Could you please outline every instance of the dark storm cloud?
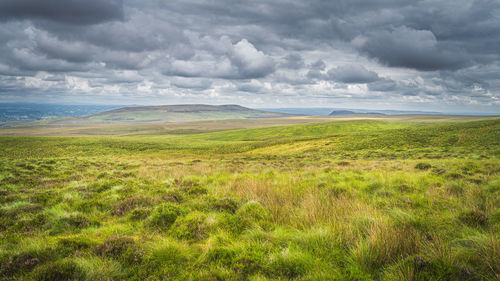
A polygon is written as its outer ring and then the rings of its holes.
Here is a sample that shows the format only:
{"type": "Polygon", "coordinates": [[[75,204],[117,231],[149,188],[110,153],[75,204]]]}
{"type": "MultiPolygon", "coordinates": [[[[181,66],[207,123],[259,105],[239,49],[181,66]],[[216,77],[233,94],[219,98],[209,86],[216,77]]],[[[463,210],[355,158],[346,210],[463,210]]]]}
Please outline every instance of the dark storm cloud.
{"type": "Polygon", "coordinates": [[[0,2],[0,19],[6,20],[25,19],[41,19],[72,24],[92,24],[114,20],[120,20],[124,18],[122,0],[30,0],[4,0],[0,2]]]}
{"type": "Polygon", "coordinates": [[[416,30],[406,27],[401,27],[393,30],[376,31],[363,38],[363,37],[354,39],[355,43],[359,44],[359,49],[382,62],[391,66],[412,68],[425,71],[445,69],[456,69],[465,66],[470,60],[469,56],[458,50],[454,51],[445,43],[439,43],[433,32],[426,30],[416,30]]]}
{"type": "Polygon", "coordinates": [[[360,65],[346,65],[330,69],[327,74],[328,79],[335,81],[344,83],[348,84],[359,83],[370,83],[379,80],[380,78],[376,72],[371,71],[360,65]]]}

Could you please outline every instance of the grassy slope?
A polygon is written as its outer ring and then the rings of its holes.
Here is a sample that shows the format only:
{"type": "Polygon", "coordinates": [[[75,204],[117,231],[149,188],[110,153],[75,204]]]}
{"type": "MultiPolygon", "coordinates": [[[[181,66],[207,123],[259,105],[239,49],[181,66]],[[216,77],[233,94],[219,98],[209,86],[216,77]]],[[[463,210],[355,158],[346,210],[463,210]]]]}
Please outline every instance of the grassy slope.
{"type": "Polygon", "coordinates": [[[164,133],[163,128],[170,123],[180,123],[197,121],[239,119],[283,118],[294,116],[290,114],[270,112],[242,107],[237,105],[221,105],[217,106],[200,104],[198,105],[176,105],[129,107],[121,108],[87,116],[53,118],[49,118],[41,120],[33,120],[4,122],[0,123],[0,135],[17,135],[21,134],[35,135],[39,134],[60,135],[97,135],[101,134],[108,135],[115,135],[131,133],[136,135],[138,131],[145,134],[164,133]],[[110,133],[106,133],[109,129],[110,133]]]}
{"type": "Polygon", "coordinates": [[[89,116],[81,119],[89,121],[102,121],[125,122],[160,122],[165,121],[174,122],[192,120],[201,120],[210,119],[214,120],[221,119],[226,119],[274,117],[290,116],[286,114],[275,113],[252,109],[234,105],[211,106],[209,105],[175,105],[171,106],[148,106],[123,108],[109,111],[89,116]]]}
{"type": "Polygon", "coordinates": [[[312,124],[226,131],[181,136],[141,137],[0,137],[0,205],[0,276],[8,280],[64,280],[68,278],[79,280],[157,280],[161,279],[202,280],[493,280],[500,278],[500,119],[442,123],[406,121],[351,120],[312,124]]]}

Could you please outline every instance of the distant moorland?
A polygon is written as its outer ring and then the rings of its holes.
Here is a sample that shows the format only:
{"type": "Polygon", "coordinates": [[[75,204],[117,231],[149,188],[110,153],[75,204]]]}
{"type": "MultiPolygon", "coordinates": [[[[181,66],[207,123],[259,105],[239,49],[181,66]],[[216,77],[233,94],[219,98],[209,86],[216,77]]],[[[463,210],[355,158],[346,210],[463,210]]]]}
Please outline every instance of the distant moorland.
{"type": "Polygon", "coordinates": [[[233,107],[224,109],[232,119],[216,120],[221,114],[191,108],[188,113],[168,108],[179,122],[170,122],[152,108],[116,110],[88,117],[85,122],[53,121],[0,129],[0,144],[0,280],[500,280],[500,117],[477,117],[430,115],[354,115],[317,117],[280,115],[274,118],[266,113],[233,107]],[[115,122],[126,115],[130,122],[115,122]]]}

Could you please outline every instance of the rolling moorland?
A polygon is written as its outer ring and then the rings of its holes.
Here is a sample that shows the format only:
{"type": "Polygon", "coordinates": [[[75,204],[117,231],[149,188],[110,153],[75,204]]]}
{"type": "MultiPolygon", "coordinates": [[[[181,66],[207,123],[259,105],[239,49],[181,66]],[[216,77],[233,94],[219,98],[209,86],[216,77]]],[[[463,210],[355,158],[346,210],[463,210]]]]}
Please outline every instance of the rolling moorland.
{"type": "Polygon", "coordinates": [[[173,124],[109,124],[98,126],[77,124],[61,126],[6,128],[0,131],[0,140],[0,280],[498,280],[500,276],[500,117],[351,115],[320,118],[302,117],[201,121],[173,124]],[[27,136],[42,133],[45,129],[58,136],[27,136]]]}
{"type": "Polygon", "coordinates": [[[8,121],[37,120],[48,118],[52,118],[72,116],[77,116],[90,115],[122,107],[123,106],[101,105],[73,105],[51,104],[14,103],[0,103],[0,127],[8,121]]]}
{"type": "MultiPolygon", "coordinates": [[[[193,104],[185,104],[183,105],[146,106],[130,107],[124,107],[82,116],[75,115],[62,118],[47,118],[39,120],[21,120],[17,122],[6,122],[0,123],[3,127],[20,126],[29,126],[34,127],[47,125],[64,126],[70,125],[70,126],[86,124],[99,125],[111,124],[116,125],[122,123],[128,124],[133,123],[137,123],[141,124],[148,123],[181,122],[207,120],[241,119],[252,118],[266,118],[289,117],[294,115],[283,113],[279,113],[253,109],[248,108],[237,105],[215,105],[193,104]]],[[[100,108],[106,108],[102,105],[100,108]]],[[[2,114],[7,114],[7,111],[2,114]]]]}

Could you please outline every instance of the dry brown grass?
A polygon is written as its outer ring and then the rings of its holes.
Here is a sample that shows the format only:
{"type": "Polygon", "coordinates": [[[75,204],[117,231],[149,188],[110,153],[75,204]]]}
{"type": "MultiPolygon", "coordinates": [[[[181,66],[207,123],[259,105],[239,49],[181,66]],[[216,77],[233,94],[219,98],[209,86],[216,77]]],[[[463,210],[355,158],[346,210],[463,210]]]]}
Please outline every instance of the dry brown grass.
{"type": "Polygon", "coordinates": [[[360,241],[357,247],[353,252],[355,259],[367,270],[379,270],[383,267],[405,257],[418,252],[421,247],[421,238],[418,232],[414,229],[408,226],[404,227],[398,227],[385,221],[378,221],[368,229],[366,239],[360,241]]]}

